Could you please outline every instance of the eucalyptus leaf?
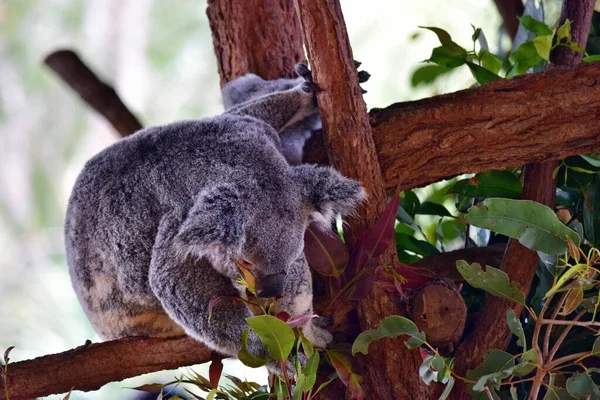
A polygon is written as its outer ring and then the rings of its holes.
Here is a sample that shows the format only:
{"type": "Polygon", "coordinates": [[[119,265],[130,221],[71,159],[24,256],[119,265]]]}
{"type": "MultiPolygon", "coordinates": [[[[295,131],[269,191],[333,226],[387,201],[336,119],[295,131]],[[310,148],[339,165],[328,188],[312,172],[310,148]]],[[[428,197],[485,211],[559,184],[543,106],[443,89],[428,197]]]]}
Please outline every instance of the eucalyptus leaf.
{"type": "Polygon", "coordinates": [[[575,374],[568,379],[566,383],[566,388],[569,394],[578,399],[585,399],[592,397],[590,398],[596,399],[600,398],[600,391],[598,387],[590,376],[587,372],[575,374]]]}
{"type": "Polygon", "coordinates": [[[469,209],[468,213],[464,218],[472,225],[491,230],[518,240],[523,245],[535,251],[539,251],[553,255],[563,254],[568,248],[568,237],[577,245],[581,242],[577,233],[564,225],[549,207],[532,201],[495,198],[489,198],[469,209]]]}
{"type": "Polygon", "coordinates": [[[486,197],[497,197],[517,199],[520,195],[522,190],[522,182],[511,172],[503,170],[494,170],[483,173],[480,173],[470,178],[459,180],[450,189],[447,193],[456,193],[473,198],[486,197]]]}
{"type": "Polygon", "coordinates": [[[593,180],[584,195],[583,222],[585,236],[593,246],[600,246],[600,174],[596,174],[593,179],[593,180]]]}
{"type": "Polygon", "coordinates": [[[404,317],[395,315],[384,318],[380,323],[378,329],[364,331],[357,337],[352,347],[352,354],[361,353],[368,354],[368,347],[373,341],[384,338],[393,338],[402,335],[406,335],[411,338],[406,342],[407,347],[412,348],[418,347],[426,342],[425,334],[419,332],[414,322],[404,317]]]}
{"type": "Polygon", "coordinates": [[[522,377],[527,375],[537,368],[537,353],[534,349],[530,349],[522,354],[518,361],[520,361],[512,370],[512,375],[518,377],[522,377]]]}
{"type": "Polygon", "coordinates": [[[416,214],[428,215],[447,216],[453,216],[443,205],[429,201],[424,201],[420,206],[416,214]]]}
{"type": "Polygon", "coordinates": [[[511,331],[517,338],[517,345],[523,348],[524,351],[527,351],[527,345],[524,331],[522,326],[513,309],[509,308],[507,311],[507,322],[508,326],[511,331]]]}
{"type": "Polygon", "coordinates": [[[519,46],[516,50],[510,54],[509,59],[515,64],[512,69],[511,73],[507,73],[507,77],[511,77],[515,75],[519,75],[524,73],[538,64],[544,59],[539,55],[535,46],[533,42],[526,42],[519,46]]]}
{"type": "Polygon", "coordinates": [[[444,67],[449,68],[455,68],[460,66],[464,64],[466,60],[467,56],[467,52],[463,49],[455,50],[451,50],[445,47],[435,47],[428,61],[432,62],[444,67]]]}
{"type": "Polygon", "coordinates": [[[544,36],[540,36],[536,37],[533,41],[534,47],[535,45],[536,50],[540,57],[549,62],[550,53],[552,46],[552,35],[546,35],[544,36]]]}
{"type": "Polygon", "coordinates": [[[421,85],[427,85],[433,83],[437,78],[450,72],[452,69],[439,65],[425,65],[418,68],[412,73],[411,80],[411,86],[415,88],[421,85]]]}
{"type": "Polygon", "coordinates": [[[267,349],[270,355],[275,359],[279,361],[283,361],[287,359],[293,347],[295,340],[295,335],[291,327],[286,323],[270,315],[261,315],[247,318],[246,320],[250,326],[256,333],[267,349]]]}
{"type": "Polygon", "coordinates": [[[438,400],[446,400],[450,394],[451,391],[454,385],[455,381],[454,377],[451,376],[448,380],[444,389],[438,400]]]}
{"type": "Polygon", "coordinates": [[[490,383],[493,388],[495,383],[499,381],[501,375],[505,375],[504,371],[509,370],[514,366],[514,358],[510,353],[495,349],[487,351],[484,355],[484,360],[476,369],[467,371],[466,378],[470,380],[476,381],[476,384],[470,387],[469,392],[473,395],[484,390],[484,386],[488,386],[490,383]],[[476,385],[478,389],[474,389],[476,385]]]}
{"type": "Polygon", "coordinates": [[[514,283],[510,282],[508,275],[504,272],[498,269],[486,265],[485,272],[478,263],[470,264],[464,260],[458,260],[456,264],[459,272],[471,286],[481,289],[495,296],[514,301],[525,306],[525,295],[514,283]]]}
{"type": "Polygon", "coordinates": [[[488,70],[496,74],[501,70],[503,64],[502,60],[492,53],[486,50],[480,50],[479,57],[481,61],[481,65],[488,70]]]}

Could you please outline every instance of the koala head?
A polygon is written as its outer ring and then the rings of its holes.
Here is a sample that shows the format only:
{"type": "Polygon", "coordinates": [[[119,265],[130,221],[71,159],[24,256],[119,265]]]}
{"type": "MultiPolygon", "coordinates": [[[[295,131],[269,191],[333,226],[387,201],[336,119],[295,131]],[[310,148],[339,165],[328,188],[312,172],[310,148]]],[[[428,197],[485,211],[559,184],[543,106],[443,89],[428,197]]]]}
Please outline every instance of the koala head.
{"type": "Polygon", "coordinates": [[[302,78],[298,78],[290,79],[284,78],[272,80],[265,80],[255,74],[249,73],[229,82],[223,87],[222,92],[223,103],[226,110],[234,106],[255,98],[272,93],[289,90],[303,82],[302,78]]]}
{"type": "Polygon", "coordinates": [[[236,279],[240,274],[233,260],[238,260],[247,266],[256,278],[258,295],[262,297],[277,297],[282,293],[288,268],[302,254],[304,233],[309,222],[317,221],[329,227],[335,214],[349,214],[356,204],[365,198],[365,193],[358,182],[344,177],[332,168],[309,165],[288,168],[286,176],[281,177],[281,189],[275,193],[265,193],[257,189],[255,193],[244,193],[240,187],[232,184],[219,184],[201,192],[177,235],[177,240],[190,252],[197,256],[207,257],[221,274],[236,279]]]}

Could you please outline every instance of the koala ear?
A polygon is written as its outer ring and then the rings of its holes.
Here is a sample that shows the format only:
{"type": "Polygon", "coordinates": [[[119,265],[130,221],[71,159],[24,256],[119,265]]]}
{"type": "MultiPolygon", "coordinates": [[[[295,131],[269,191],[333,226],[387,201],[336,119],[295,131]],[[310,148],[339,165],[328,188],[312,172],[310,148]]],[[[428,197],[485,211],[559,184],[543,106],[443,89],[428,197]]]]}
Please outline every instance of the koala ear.
{"type": "Polygon", "coordinates": [[[208,189],[201,191],[183,223],[175,239],[177,243],[190,252],[198,256],[213,256],[218,254],[220,257],[229,258],[240,254],[244,240],[244,227],[243,210],[238,191],[234,186],[227,184],[219,184],[208,189]]]}
{"type": "Polygon", "coordinates": [[[302,165],[291,168],[293,179],[299,187],[303,201],[308,207],[314,220],[318,221],[327,226],[331,223],[333,216],[338,213],[345,215],[351,212],[357,204],[366,198],[366,194],[359,182],[345,177],[334,169],[329,167],[323,167],[312,165],[302,165]]]}
{"type": "Polygon", "coordinates": [[[262,78],[252,73],[248,73],[227,83],[222,90],[222,99],[224,107],[227,110],[234,106],[242,103],[256,96],[257,92],[259,92],[262,86],[264,86],[265,82],[262,78]]]}

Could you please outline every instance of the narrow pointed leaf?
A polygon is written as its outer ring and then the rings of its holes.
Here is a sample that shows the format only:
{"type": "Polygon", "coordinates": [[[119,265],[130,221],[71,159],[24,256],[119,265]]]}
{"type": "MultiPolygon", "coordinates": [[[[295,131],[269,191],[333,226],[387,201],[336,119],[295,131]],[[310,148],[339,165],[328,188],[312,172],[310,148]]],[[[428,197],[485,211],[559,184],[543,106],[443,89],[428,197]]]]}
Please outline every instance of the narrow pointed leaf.
{"type": "Polygon", "coordinates": [[[477,81],[481,85],[494,81],[502,79],[499,75],[481,66],[471,62],[467,61],[464,63],[466,63],[473,76],[477,81]]]}
{"type": "Polygon", "coordinates": [[[568,250],[568,237],[578,246],[581,241],[576,232],[564,225],[550,208],[536,202],[525,200],[516,200],[496,198],[490,198],[469,209],[468,213],[464,218],[472,225],[497,232],[518,240],[521,244],[533,250],[553,255],[559,255],[568,250]]]}
{"type": "Polygon", "coordinates": [[[525,306],[525,295],[514,283],[510,282],[508,275],[500,270],[486,265],[485,272],[478,263],[469,264],[464,260],[459,260],[456,264],[459,272],[471,286],[481,289],[495,296],[514,301],[525,306]]]}
{"type": "Polygon", "coordinates": [[[522,189],[522,184],[518,178],[511,172],[498,170],[499,171],[490,171],[483,173],[477,174],[471,178],[459,180],[447,193],[455,193],[470,197],[498,197],[516,199],[520,196],[522,189]]]}
{"type": "Polygon", "coordinates": [[[394,228],[396,220],[396,215],[399,204],[399,189],[397,189],[392,197],[391,201],[387,205],[385,209],[373,226],[361,240],[363,243],[364,248],[369,257],[376,258],[382,254],[391,243],[395,233],[394,228]]]}
{"type": "Polygon", "coordinates": [[[321,275],[338,277],[342,274],[349,260],[349,252],[346,244],[342,241],[338,235],[331,231],[322,230],[317,224],[313,223],[306,229],[304,240],[305,243],[304,250],[305,255],[310,266],[321,275]]]}
{"type": "Polygon", "coordinates": [[[363,378],[355,372],[353,368],[351,356],[339,350],[332,350],[334,349],[326,351],[327,358],[335,369],[339,377],[347,387],[351,398],[353,399],[360,400],[364,399],[365,395],[363,390],[360,384],[363,378]]]}
{"type": "Polygon", "coordinates": [[[524,28],[533,33],[537,35],[552,35],[551,29],[544,23],[535,19],[529,15],[525,15],[519,19],[524,28]]]}

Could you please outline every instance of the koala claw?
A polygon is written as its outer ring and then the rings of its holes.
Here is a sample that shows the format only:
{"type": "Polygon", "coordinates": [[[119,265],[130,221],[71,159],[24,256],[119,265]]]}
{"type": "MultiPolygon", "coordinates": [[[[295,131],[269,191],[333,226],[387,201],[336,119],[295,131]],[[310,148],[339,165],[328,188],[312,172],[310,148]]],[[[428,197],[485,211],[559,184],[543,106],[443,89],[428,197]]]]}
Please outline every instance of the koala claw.
{"type": "Polygon", "coordinates": [[[360,83],[362,83],[367,82],[371,75],[368,72],[363,70],[364,71],[358,71],[359,84],[360,83]]]}
{"type": "Polygon", "coordinates": [[[306,81],[307,82],[303,82],[301,86],[302,90],[307,93],[313,93],[321,91],[321,90],[314,82],[306,81]]]}
{"type": "Polygon", "coordinates": [[[307,65],[301,63],[297,63],[294,67],[295,72],[301,77],[305,79],[305,80],[309,82],[313,82],[312,74],[310,70],[307,65]]]}

